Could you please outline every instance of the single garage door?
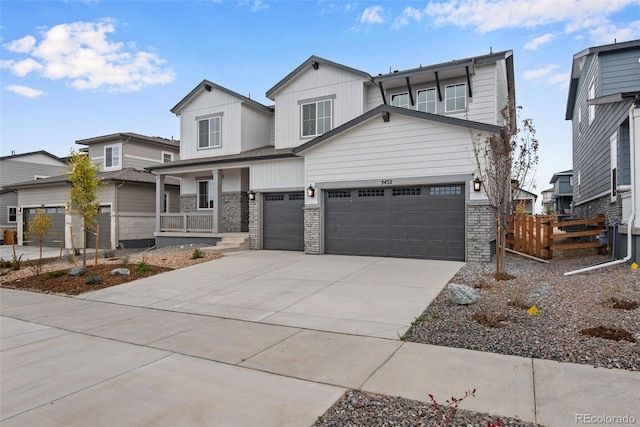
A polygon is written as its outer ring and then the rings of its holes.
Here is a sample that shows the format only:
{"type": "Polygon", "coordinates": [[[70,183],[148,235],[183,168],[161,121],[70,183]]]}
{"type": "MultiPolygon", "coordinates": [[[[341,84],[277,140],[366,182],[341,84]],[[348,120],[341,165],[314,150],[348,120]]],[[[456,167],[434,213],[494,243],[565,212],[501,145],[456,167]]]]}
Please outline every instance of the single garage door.
{"type": "MultiPolygon", "coordinates": [[[[99,243],[98,247],[101,249],[112,249],[111,244],[111,221],[110,206],[101,206],[97,215],[96,216],[96,224],[100,224],[99,231],[99,243]]],[[[96,229],[88,230],[86,237],[86,247],[92,249],[96,247],[96,229]]]]}
{"type": "Polygon", "coordinates": [[[340,254],[454,260],[465,261],[465,201],[463,184],[409,187],[349,189],[324,191],[325,227],[325,253],[340,254]]]}
{"type": "Polygon", "coordinates": [[[304,192],[268,193],[264,195],[263,214],[263,248],[275,250],[293,250],[300,251],[304,250],[304,192]]]}
{"type": "MultiPolygon", "coordinates": [[[[65,211],[64,207],[46,207],[41,209],[51,218],[52,226],[47,235],[44,236],[43,242],[43,246],[52,247],[60,247],[64,238],[65,232],[65,211]]],[[[24,216],[24,230],[26,233],[24,240],[24,246],[39,246],[38,237],[29,233],[30,224],[35,218],[38,208],[25,208],[23,212],[24,216]]]]}

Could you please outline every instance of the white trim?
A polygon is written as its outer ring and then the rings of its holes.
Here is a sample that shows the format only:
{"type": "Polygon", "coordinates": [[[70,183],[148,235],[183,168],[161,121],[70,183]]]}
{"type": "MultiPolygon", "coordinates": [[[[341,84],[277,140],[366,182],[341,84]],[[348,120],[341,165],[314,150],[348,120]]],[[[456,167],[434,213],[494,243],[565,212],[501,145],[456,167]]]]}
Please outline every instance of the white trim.
{"type": "Polygon", "coordinates": [[[18,207],[16,206],[7,206],[7,223],[10,224],[17,223],[18,211],[18,207]],[[9,218],[11,217],[10,210],[13,209],[15,210],[14,216],[15,218],[13,221],[9,218]]]}
{"type": "Polygon", "coordinates": [[[617,138],[617,132],[614,132],[610,137],[610,174],[609,172],[610,180],[610,200],[612,203],[617,201],[617,191],[616,193],[618,177],[617,164],[618,155],[617,138]]]}
{"type": "Polygon", "coordinates": [[[298,103],[300,106],[299,114],[300,114],[300,139],[314,138],[333,129],[334,125],[334,103],[335,95],[331,95],[326,97],[314,100],[308,102],[300,101],[298,103]],[[331,110],[329,118],[330,118],[330,122],[329,129],[325,129],[324,132],[318,132],[318,109],[317,107],[319,103],[324,103],[328,102],[331,110]],[[315,119],[315,128],[313,134],[304,134],[304,106],[316,104],[315,119]]]}
{"type": "MultiPolygon", "coordinates": [[[[445,108],[445,112],[450,113],[450,112],[465,111],[467,107],[467,90],[466,83],[462,82],[464,83],[458,83],[447,85],[445,87],[445,93],[444,100],[445,108]],[[449,99],[447,96],[447,89],[453,87],[459,87],[457,86],[461,86],[465,89],[463,90],[464,96],[464,107],[460,109],[456,109],[450,110],[447,107],[447,100],[449,99]]],[[[457,99],[462,98],[457,96],[453,99],[457,99]]]]}
{"type": "Polygon", "coordinates": [[[168,159],[168,162],[170,162],[174,160],[174,153],[169,151],[162,150],[161,153],[161,162],[163,163],[167,163],[164,158],[165,158],[165,155],[169,155],[171,157],[169,161],[168,159]]]}
{"type": "MultiPolygon", "coordinates": [[[[423,92],[428,93],[432,91],[433,92],[435,97],[434,102],[434,111],[431,113],[436,114],[437,112],[438,101],[437,97],[436,88],[434,87],[430,87],[428,88],[420,89],[416,90],[416,110],[419,111],[423,111],[419,109],[420,102],[419,100],[419,96],[420,92],[423,92]]],[[[425,107],[428,106],[428,101],[425,101],[425,107]]],[[[424,111],[424,112],[429,112],[427,107],[424,111]]]]}
{"type": "Polygon", "coordinates": [[[610,191],[607,191],[600,193],[587,199],[585,199],[575,203],[574,206],[578,206],[592,201],[597,199],[601,198],[610,194],[610,191]]]}
{"type": "MultiPolygon", "coordinates": [[[[587,99],[594,99],[595,97],[595,77],[592,77],[591,81],[588,88],[588,94],[587,99]]],[[[595,119],[595,104],[591,104],[588,106],[589,116],[589,125],[591,125],[595,119]]]]}
{"type": "Polygon", "coordinates": [[[410,108],[410,103],[409,92],[399,92],[391,94],[391,105],[394,106],[402,108],[410,108]],[[406,105],[396,105],[394,104],[394,100],[396,97],[400,97],[404,95],[406,95],[406,105]]]}
{"type": "MultiPolygon", "coordinates": [[[[213,207],[201,208],[200,205],[200,183],[203,182],[209,182],[213,183],[214,182],[213,178],[210,179],[198,179],[196,180],[197,184],[196,193],[196,207],[198,211],[211,211],[215,208],[213,207]]],[[[211,206],[211,202],[216,203],[216,201],[214,200],[210,200],[209,203],[211,206]]],[[[209,191],[209,186],[207,188],[209,191]]],[[[212,193],[210,194],[213,194],[213,190],[212,193]]]]}
{"type": "Polygon", "coordinates": [[[49,178],[49,176],[35,174],[34,176],[34,180],[49,178]]]}
{"type": "Polygon", "coordinates": [[[196,118],[197,150],[204,150],[222,147],[222,118],[223,114],[219,113],[206,116],[202,116],[201,118],[196,118]],[[200,146],[200,123],[206,121],[207,121],[208,125],[208,129],[207,138],[208,146],[200,146]],[[212,121],[216,120],[218,121],[218,131],[213,133],[212,129],[212,121]],[[217,143],[213,142],[212,144],[212,137],[216,135],[217,133],[218,139],[217,143]]]}

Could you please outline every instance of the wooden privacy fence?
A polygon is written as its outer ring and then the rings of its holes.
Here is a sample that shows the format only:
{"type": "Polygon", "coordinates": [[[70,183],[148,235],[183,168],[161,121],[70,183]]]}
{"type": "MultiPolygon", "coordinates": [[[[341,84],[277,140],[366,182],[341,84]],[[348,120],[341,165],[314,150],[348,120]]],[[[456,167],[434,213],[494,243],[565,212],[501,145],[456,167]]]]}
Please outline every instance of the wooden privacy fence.
{"type": "Polygon", "coordinates": [[[584,241],[584,237],[601,235],[604,225],[604,215],[601,214],[594,218],[563,221],[559,221],[556,215],[537,215],[517,214],[512,219],[512,228],[507,230],[507,245],[513,250],[543,259],[552,259],[554,250],[566,250],[590,248],[600,248],[600,242],[596,239],[584,241]]]}

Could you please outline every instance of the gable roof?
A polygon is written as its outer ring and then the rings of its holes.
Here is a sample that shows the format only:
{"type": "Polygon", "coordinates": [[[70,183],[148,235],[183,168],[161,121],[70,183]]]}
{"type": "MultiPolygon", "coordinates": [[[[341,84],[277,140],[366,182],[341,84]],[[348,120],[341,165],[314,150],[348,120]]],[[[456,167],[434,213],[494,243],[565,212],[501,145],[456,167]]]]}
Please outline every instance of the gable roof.
{"type": "Polygon", "coordinates": [[[158,137],[151,137],[135,133],[127,132],[122,133],[117,133],[95,137],[80,140],[76,140],[76,144],[85,145],[90,145],[99,143],[103,143],[120,139],[120,140],[131,139],[138,141],[162,145],[172,148],[179,148],[180,144],[179,140],[169,139],[158,137]]]}
{"type": "Polygon", "coordinates": [[[390,120],[391,114],[395,114],[413,117],[424,120],[455,126],[483,131],[491,133],[500,133],[502,128],[498,126],[446,116],[412,110],[406,108],[398,107],[383,104],[346,123],[333,129],[314,139],[293,149],[293,153],[298,155],[317,145],[365,122],[380,114],[385,121],[390,120]]]}
{"type": "Polygon", "coordinates": [[[565,171],[554,173],[550,181],[551,184],[555,183],[560,176],[573,176],[573,170],[571,169],[565,171]]]}
{"type": "Polygon", "coordinates": [[[372,77],[368,73],[313,55],[295,69],[270,89],[266,93],[267,98],[272,99],[275,93],[293,79],[300,73],[309,67],[317,67],[321,65],[330,66],[362,77],[363,78],[371,81],[372,77]]]}
{"type": "Polygon", "coordinates": [[[636,49],[640,48],[640,40],[632,40],[632,41],[592,47],[583,50],[577,53],[573,56],[571,72],[566,111],[565,116],[565,120],[572,120],[578,89],[578,84],[585,58],[591,55],[625,50],[630,49],[636,49]]]}
{"type": "Polygon", "coordinates": [[[194,89],[175,105],[170,111],[178,116],[181,110],[196,96],[205,91],[210,91],[214,88],[230,95],[236,98],[250,106],[269,112],[273,112],[273,109],[231,90],[217,84],[205,79],[200,83],[194,89]]]}
{"type": "Polygon", "coordinates": [[[64,162],[64,160],[44,150],[38,150],[40,151],[26,152],[28,153],[13,154],[5,156],[0,157],[0,160],[6,160],[35,155],[41,154],[49,157],[55,160],[62,162],[64,162]]]}
{"type": "MultiPolygon", "coordinates": [[[[148,184],[155,184],[156,180],[155,175],[149,172],[137,170],[132,168],[126,168],[118,171],[100,172],[96,175],[104,181],[119,182],[128,182],[148,184]]],[[[10,188],[25,188],[69,183],[68,174],[64,174],[40,179],[27,181],[10,185],[10,188]]],[[[164,184],[171,185],[179,185],[179,180],[174,178],[167,178],[164,184]]]]}

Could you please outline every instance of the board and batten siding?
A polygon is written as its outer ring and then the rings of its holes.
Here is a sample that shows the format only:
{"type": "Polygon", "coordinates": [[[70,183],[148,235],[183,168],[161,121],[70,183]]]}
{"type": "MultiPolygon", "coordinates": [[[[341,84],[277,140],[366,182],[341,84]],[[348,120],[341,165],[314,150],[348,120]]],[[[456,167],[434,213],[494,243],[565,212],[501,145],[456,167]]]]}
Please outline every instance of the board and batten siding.
{"type": "Polygon", "coordinates": [[[329,66],[321,64],[318,70],[314,70],[310,67],[283,87],[275,97],[276,105],[275,128],[275,148],[288,148],[298,146],[313,138],[302,138],[301,131],[301,110],[300,101],[319,100],[326,98],[333,97],[332,128],[335,128],[364,113],[364,77],[329,66]]]}
{"type": "Polygon", "coordinates": [[[255,191],[281,189],[287,189],[304,188],[305,183],[304,174],[304,159],[291,159],[257,162],[252,164],[250,170],[250,188],[255,191]]]}
{"type": "Polygon", "coordinates": [[[243,104],[241,109],[242,113],[241,124],[241,150],[246,151],[271,145],[271,139],[273,123],[274,119],[271,113],[256,110],[256,109],[243,104]]]}
{"type": "MultiPolygon", "coordinates": [[[[203,180],[209,180],[213,179],[213,174],[211,169],[206,171],[202,171],[181,175],[181,180],[180,193],[184,195],[193,194],[197,194],[198,190],[198,181],[203,180]]],[[[222,169],[222,192],[234,192],[243,191],[242,180],[242,171],[239,167],[235,169],[222,169]]]]}
{"type": "Polygon", "coordinates": [[[189,103],[185,109],[180,112],[181,140],[180,154],[182,159],[198,158],[239,153],[241,149],[241,100],[225,92],[213,88],[210,92],[203,91],[189,103]],[[215,148],[198,149],[198,122],[196,118],[222,113],[221,122],[221,147],[215,148]]]}
{"type": "Polygon", "coordinates": [[[332,182],[362,180],[439,176],[470,174],[475,170],[471,138],[467,129],[399,115],[392,115],[389,122],[384,122],[380,117],[376,117],[358,127],[322,144],[305,154],[307,178],[308,182],[332,182]]]}

